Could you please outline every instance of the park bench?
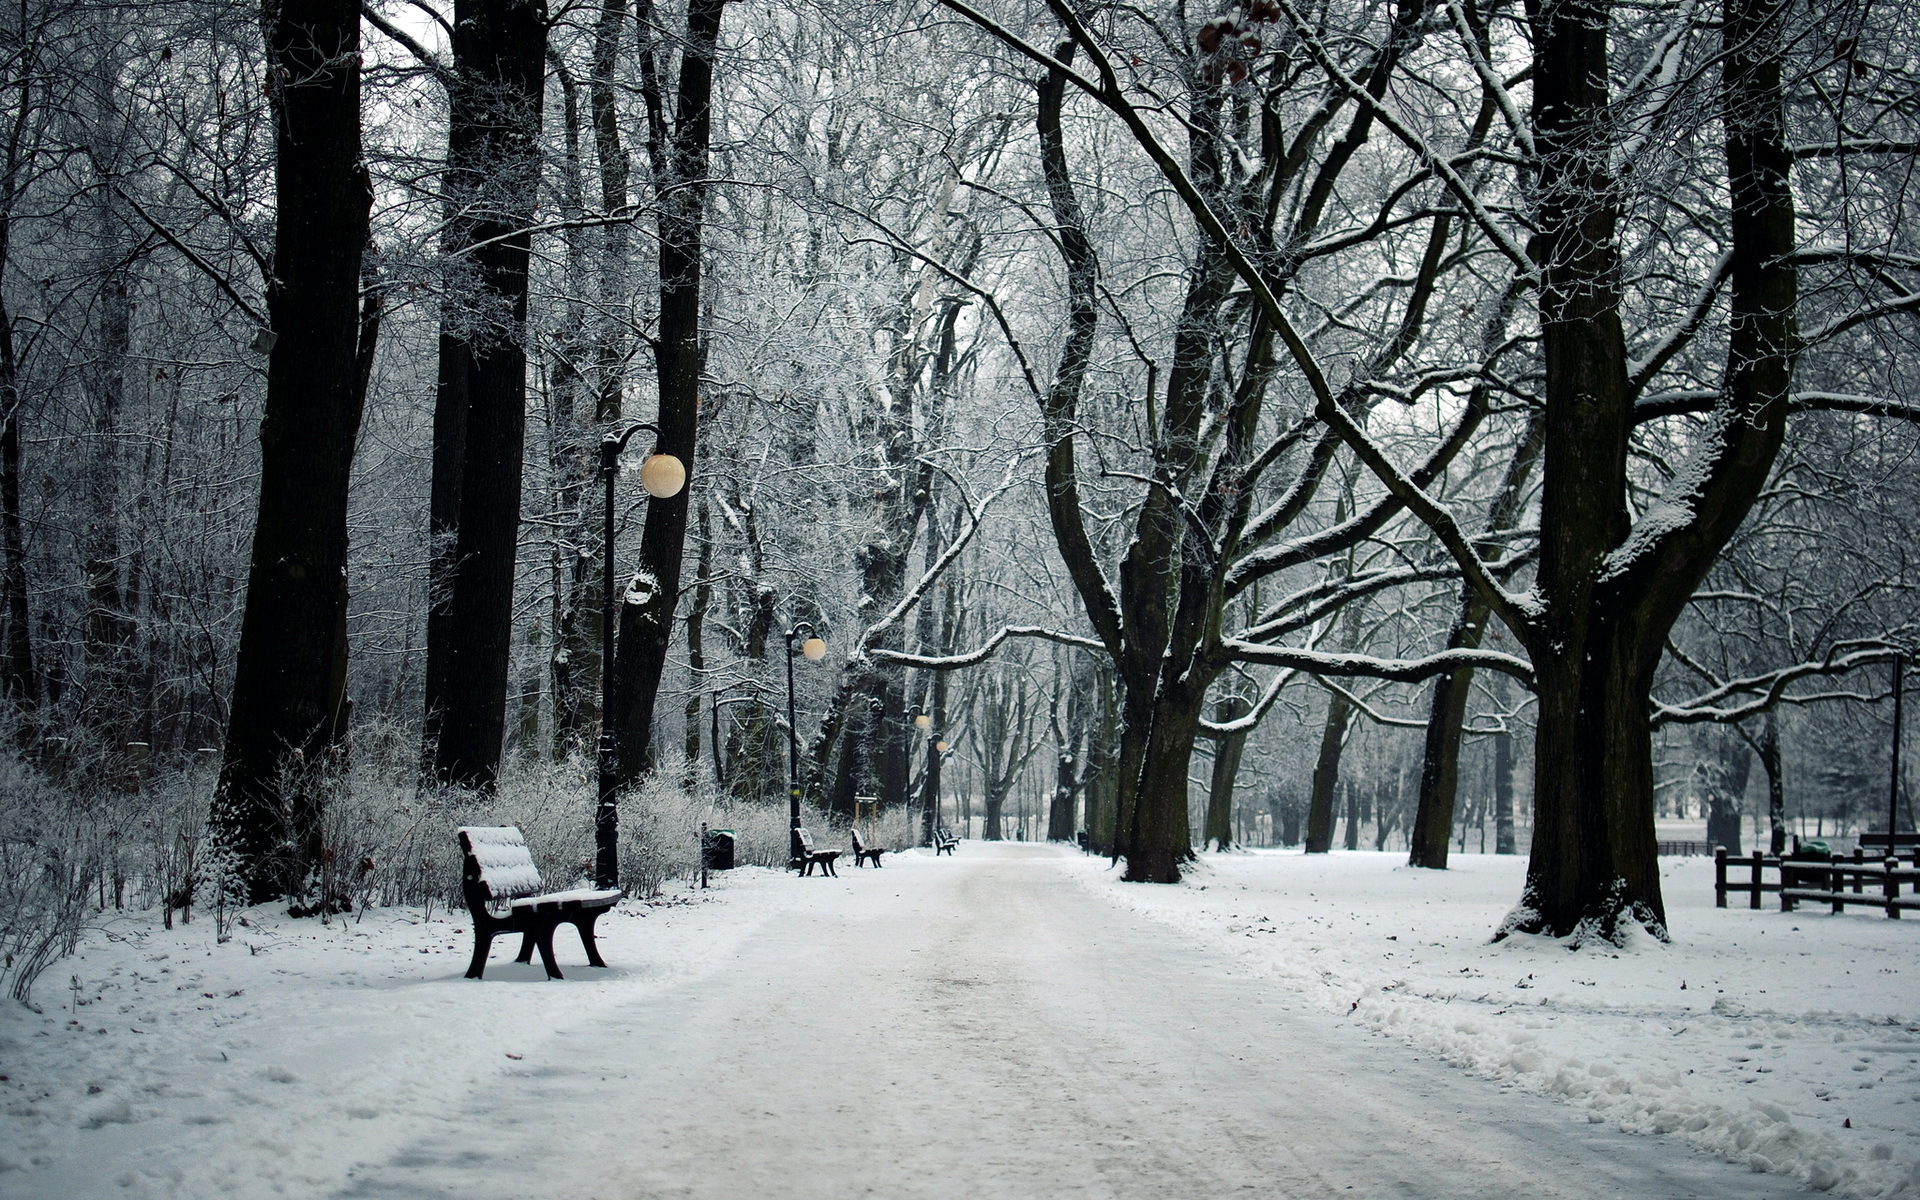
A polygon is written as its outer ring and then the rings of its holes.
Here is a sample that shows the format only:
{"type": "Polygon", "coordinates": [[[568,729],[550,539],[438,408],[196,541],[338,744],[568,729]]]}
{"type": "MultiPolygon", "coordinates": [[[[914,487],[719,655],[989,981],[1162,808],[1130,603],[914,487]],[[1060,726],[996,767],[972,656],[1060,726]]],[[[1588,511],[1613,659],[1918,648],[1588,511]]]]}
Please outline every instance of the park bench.
{"type": "Polygon", "coordinates": [[[816,848],[809,831],[803,827],[796,827],[793,831],[794,848],[792,865],[798,867],[803,876],[811,875],[815,866],[821,867],[823,876],[837,876],[834,863],[841,852],[837,849],[820,850],[816,848]]]}
{"type": "Polygon", "coordinates": [[[881,857],[885,849],[878,846],[866,846],[857,825],[850,829],[851,845],[856,857],[856,867],[864,866],[869,859],[876,868],[881,867],[881,857]]]}
{"type": "Polygon", "coordinates": [[[935,831],[934,844],[937,856],[942,853],[951,855],[961,839],[946,827],[937,827],[935,831]]]}
{"type": "Polygon", "coordinates": [[[596,946],[593,929],[598,917],[622,898],[619,889],[579,889],[548,893],[519,828],[511,827],[461,827],[456,834],[463,854],[462,891],[474,924],[474,953],[465,977],[482,979],[492,940],[501,933],[522,933],[522,942],[515,961],[526,964],[537,947],[549,979],[564,978],[556,965],[552,942],[559,923],[572,924],[580,935],[590,966],[605,967],[596,946]]]}

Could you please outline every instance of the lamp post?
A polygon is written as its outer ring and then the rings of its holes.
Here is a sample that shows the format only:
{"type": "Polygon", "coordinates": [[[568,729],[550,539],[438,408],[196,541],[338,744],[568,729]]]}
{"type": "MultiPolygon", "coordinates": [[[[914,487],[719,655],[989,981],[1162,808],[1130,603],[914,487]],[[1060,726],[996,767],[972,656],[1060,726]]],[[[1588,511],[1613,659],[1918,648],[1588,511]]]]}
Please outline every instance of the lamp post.
{"type": "Polygon", "coordinates": [[[798,740],[793,660],[796,641],[800,642],[800,651],[807,660],[817,662],[825,656],[826,643],[816,635],[810,623],[798,622],[785,633],[787,672],[789,744],[789,783],[790,859],[797,864],[802,857],[798,831],[801,827],[800,806],[801,791],[798,773],[798,740]]]}
{"type": "MultiPolygon", "coordinates": [[[[1892,697],[1893,701],[1893,726],[1888,813],[1888,836],[1886,858],[1891,859],[1898,857],[1895,834],[1898,822],[1898,806],[1901,778],[1901,747],[1904,656],[1896,651],[1893,661],[1892,697]]],[[[1897,913],[1896,908],[1888,911],[1897,913]]]]}
{"type": "MultiPolygon", "coordinates": [[[[602,697],[597,751],[598,791],[595,819],[595,883],[601,888],[618,886],[617,811],[618,766],[612,718],[614,690],[614,554],[615,484],[619,471],[619,459],[633,435],[643,430],[659,434],[658,426],[641,422],[618,434],[610,433],[602,439],[599,472],[604,482],[603,581],[601,636],[602,697]]],[[[686,482],[686,466],[675,456],[655,452],[646,459],[641,468],[642,486],[652,498],[666,498],[679,494],[686,482]]]]}

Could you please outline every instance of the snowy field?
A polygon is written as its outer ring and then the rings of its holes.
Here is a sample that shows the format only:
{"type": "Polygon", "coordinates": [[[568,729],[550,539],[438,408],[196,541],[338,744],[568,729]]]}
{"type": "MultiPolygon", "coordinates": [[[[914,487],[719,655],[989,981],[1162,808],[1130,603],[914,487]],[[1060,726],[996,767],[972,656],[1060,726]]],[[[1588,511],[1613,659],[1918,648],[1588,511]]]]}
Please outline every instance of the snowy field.
{"type": "MultiPolygon", "coordinates": [[[[1176,929],[1221,961],[1271,980],[1277,1001],[1329,1011],[1377,1031],[1380,1062],[1433,1055],[1492,1081],[1461,1086],[1522,1090],[1583,1109],[1591,1122],[1684,1139],[1717,1155],[1846,1196],[1920,1195],[1920,923],[1869,915],[1713,909],[1710,860],[1667,860],[1666,890],[1675,943],[1641,940],[1615,955],[1527,938],[1492,947],[1485,938],[1518,893],[1523,861],[1465,854],[1448,873],[1410,871],[1397,854],[1260,852],[1209,856],[1185,886],[1121,886],[1103,862],[1063,852],[1040,863],[1114,906],[1176,929]]],[[[324,926],[255,909],[229,942],[216,945],[209,920],[168,931],[142,916],[110,922],[38,985],[39,1012],[0,1006],[0,1196],[319,1196],[351,1187],[351,1164],[391,1159],[525,1073],[555,1039],[593,1033],[596,1019],[721,969],[767,924],[799,905],[877,906],[883,877],[890,897],[970,869],[968,842],[959,860],[897,856],[886,871],[805,890],[780,873],[743,868],[704,894],[675,883],[661,903],[624,905],[601,923],[609,972],[589,971],[565,929],[558,939],[565,984],[508,962],[517,939],[500,940],[485,986],[462,980],[470,939],[464,913],[379,910],[324,926]]]]}
{"type": "Polygon", "coordinates": [[[589,968],[570,927],[555,937],[564,984],[549,983],[538,963],[514,964],[518,935],[498,938],[482,986],[463,978],[473,943],[465,910],[373,909],[358,920],[290,920],[269,905],[250,911],[229,942],[216,945],[211,919],[166,931],[144,917],[108,922],[78,955],[43,974],[35,993],[43,1014],[0,1003],[0,1196],[76,1200],[115,1196],[315,1196],[336,1190],[352,1164],[406,1145],[476,1092],[495,1087],[538,1042],[589,1023],[612,1007],[709,973],[764,921],[801,894],[774,871],[748,869],[730,873],[725,891],[691,892],[676,884],[655,904],[624,903],[597,923],[606,971],[589,968]]]}
{"type": "Polygon", "coordinates": [[[1663,891],[1674,936],[1670,945],[1642,936],[1622,951],[1568,950],[1560,943],[1527,936],[1489,945],[1488,936],[1521,893],[1524,857],[1455,854],[1446,873],[1408,868],[1403,855],[1344,851],[1310,858],[1294,850],[1212,855],[1178,888],[1121,885],[1101,860],[1081,859],[1074,867],[1084,884],[1118,904],[1204,941],[1326,1008],[1484,1077],[1585,1108],[1590,1120],[1635,1132],[1672,1134],[1754,1170],[1786,1172],[1815,1189],[1856,1196],[1920,1195],[1920,920],[1889,920],[1869,909],[1832,915],[1823,904],[1798,910],[1714,908],[1712,859],[1663,858],[1663,891]]]}

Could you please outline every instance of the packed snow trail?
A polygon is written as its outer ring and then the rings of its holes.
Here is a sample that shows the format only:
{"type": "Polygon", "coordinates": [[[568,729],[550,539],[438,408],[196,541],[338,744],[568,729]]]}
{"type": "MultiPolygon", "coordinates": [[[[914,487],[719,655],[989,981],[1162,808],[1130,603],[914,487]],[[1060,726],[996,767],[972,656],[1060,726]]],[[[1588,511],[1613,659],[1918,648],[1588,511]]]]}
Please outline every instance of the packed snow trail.
{"type": "Polygon", "coordinates": [[[1412,1197],[1745,1198],[1802,1195],[1791,1181],[1734,1168],[1666,1140],[1613,1133],[1565,1107],[1511,1093],[1302,1006],[1285,990],[1241,974],[1162,928],[1104,905],[1048,863],[1053,847],[965,843],[956,859],[895,858],[888,868],[792,882],[812,895],[765,924],[725,970],[655,994],[535,1043],[497,1086],[444,1112],[442,1130],[356,1172],[341,1197],[595,1198],[930,1197],[1412,1197]]]}

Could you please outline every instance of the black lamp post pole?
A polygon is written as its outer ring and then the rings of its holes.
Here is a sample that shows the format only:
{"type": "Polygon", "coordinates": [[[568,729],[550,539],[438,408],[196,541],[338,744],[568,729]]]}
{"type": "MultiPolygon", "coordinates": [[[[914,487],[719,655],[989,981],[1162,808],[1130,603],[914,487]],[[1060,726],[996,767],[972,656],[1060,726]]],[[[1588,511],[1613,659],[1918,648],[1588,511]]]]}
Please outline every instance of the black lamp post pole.
{"type": "Polygon", "coordinates": [[[1901,778],[1901,745],[1904,660],[1902,654],[1896,653],[1893,660],[1893,730],[1891,754],[1891,770],[1888,805],[1888,829],[1887,858],[1898,857],[1894,834],[1897,829],[1898,806],[1901,778]]]}
{"type": "Polygon", "coordinates": [[[617,810],[618,766],[612,717],[615,684],[614,655],[615,483],[618,473],[618,461],[631,437],[644,429],[658,434],[657,426],[641,422],[618,434],[610,433],[602,439],[599,469],[604,482],[603,561],[603,583],[601,636],[602,691],[599,736],[597,749],[598,791],[595,819],[595,884],[607,889],[618,885],[617,810]]]}
{"type": "Polygon", "coordinates": [[[802,639],[802,630],[808,638],[814,634],[810,623],[800,622],[785,633],[786,654],[789,744],[789,784],[790,858],[797,864],[802,857],[798,831],[801,827],[800,803],[801,791],[798,770],[798,742],[794,669],[793,660],[796,642],[802,639]]]}

